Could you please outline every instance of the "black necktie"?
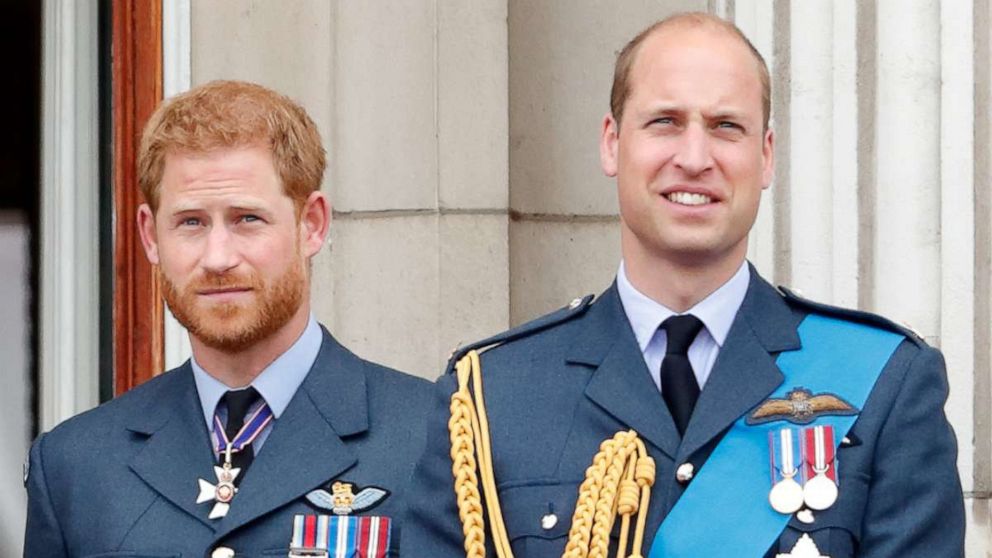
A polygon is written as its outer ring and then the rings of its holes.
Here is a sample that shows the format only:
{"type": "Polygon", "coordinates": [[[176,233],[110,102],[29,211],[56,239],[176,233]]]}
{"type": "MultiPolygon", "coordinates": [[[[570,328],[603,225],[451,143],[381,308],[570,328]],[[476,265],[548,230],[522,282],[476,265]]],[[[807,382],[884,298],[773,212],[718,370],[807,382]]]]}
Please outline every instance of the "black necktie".
{"type": "Polygon", "coordinates": [[[661,364],[660,377],[662,388],[662,395],[674,420],[677,429],[680,435],[684,434],[700,392],[699,386],[687,356],[687,350],[701,329],[703,324],[699,319],[691,315],[680,315],[668,318],[661,326],[667,332],[667,344],[666,353],[661,364]]]}
{"type": "MultiPolygon", "coordinates": [[[[245,418],[250,407],[259,401],[260,395],[252,386],[246,389],[226,392],[222,398],[227,407],[227,419],[225,431],[228,440],[233,441],[244,425],[245,418]]],[[[240,451],[232,453],[231,458],[232,467],[242,469],[236,480],[237,485],[240,481],[253,460],[254,454],[252,446],[248,444],[240,451]]],[[[223,454],[220,461],[223,462],[223,454]]]]}

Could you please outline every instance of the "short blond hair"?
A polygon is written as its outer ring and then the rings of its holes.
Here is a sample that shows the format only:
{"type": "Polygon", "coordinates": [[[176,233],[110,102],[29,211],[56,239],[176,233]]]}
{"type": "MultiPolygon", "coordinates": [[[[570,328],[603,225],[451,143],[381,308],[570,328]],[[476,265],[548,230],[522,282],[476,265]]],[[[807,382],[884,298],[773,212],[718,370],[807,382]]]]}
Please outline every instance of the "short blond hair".
{"type": "Polygon", "coordinates": [[[199,86],[163,102],[155,111],[144,128],[138,155],[138,179],[140,190],[153,212],[157,211],[166,155],[170,153],[204,153],[219,149],[262,145],[269,149],[284,191],[299,210],[312,192],[319,190],[326,165],[326,157],[316,125],[301,106],[287,97],[257,84],[240,81],[218,80],[199,86]]]}
{"type": "Polygon", "coordinates": [[[770,77],[766,62],[760,53],[738,27],[730,22],[707,13],[699,12],[689,12],[674,15],[659,21],[646,28],[626,44],[620,52],[616,60],[610,102],[611,112],[618,126],[622,118],[625,104],[630,92],[629,76],[641,44],[650,36],[666,27],[678,25],[689,27],[711,26],[741,40],[747,47],[755,59],[762,90],[763,129],[768,129],[771,106],[771,92],[770,77]]]}

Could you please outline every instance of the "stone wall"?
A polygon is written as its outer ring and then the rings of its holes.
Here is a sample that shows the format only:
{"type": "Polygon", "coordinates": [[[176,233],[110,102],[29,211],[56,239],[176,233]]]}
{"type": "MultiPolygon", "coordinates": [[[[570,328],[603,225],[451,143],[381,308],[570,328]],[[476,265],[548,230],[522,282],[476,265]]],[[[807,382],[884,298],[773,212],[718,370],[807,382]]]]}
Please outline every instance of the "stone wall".
{"type": "Polygon", "coordinates": [[[992,486],[990,400],[992,249],[992,195],[989,191],[990,56],[989,3],[884,0],[819,2],[774,0],[647,1],[529,0],[329,2],[322,0],[283,2],[198,0],[192,10],[192,83],[218,78],[249,78],[284,92],[303,102],[320,126],[330,156],[325,185],[336,207],[331,246],[315,263],[317,316],[360,355],[427,377],[436,377],[451,349],[563,305],[576,296],[605,289],[615,272],[619,256],[615,186],[599,171],[597,137],[608,99],[614,53],[641,27],[676,10],[709,10],[736,21],[765,55],[773,72],[773,125],[777,134],[776,182],[766,195],[751,241],[750,258],[766,276],[820,300],[877,311],[913,325],[946,355],[951,385],[948,412],[959,438],[960,466],[969,515],[969,557],[989,554],[988,493],[992,486]]]}

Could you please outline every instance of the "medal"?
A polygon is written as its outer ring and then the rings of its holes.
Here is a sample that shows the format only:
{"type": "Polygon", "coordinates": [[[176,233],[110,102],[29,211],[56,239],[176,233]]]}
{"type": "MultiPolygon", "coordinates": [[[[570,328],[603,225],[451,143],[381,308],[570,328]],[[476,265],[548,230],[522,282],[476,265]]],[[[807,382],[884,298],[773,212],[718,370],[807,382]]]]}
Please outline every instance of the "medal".
{"type": "Polygon", "coordinates": [[[769,495],[769,501],[773,509],[778,512],[784,514],[791,514],[797,511],[802,507],[804,496],[803,488],[792,477],[787,477],[774,485],[769,495]]]}
{"type": "Polygon", "coordinates": [[[232,467],[231,458],[232,453],[237,452],[250,445],[273,419],[272,413],[267,404],[263,404],[260,408],[255,411],[236,435],[233,440],[228,440],[223,425],[218,416],[214,415],[214,433],[217,443],[217,452],[223,456],[223,463],[219,466],[213,466],[217,481],[215,485],[201,478],[197,479],[199,491],[196,501],[197,504],[216,501],[208,516],[209,520],[223,518],[229,512],[231,502],[238,491],[235,482],[242,469],[232,467]]]}
{"type": "Polygon", "coordinates": [[[803,497],[807,506],[814,510],[824,510],[832,506],[836,501],[839,493],[836,478],[836,473],[833,429],[831,425],[805,428],[803,432],[805,451],[805,461],[804,465],[808,479],[803,488],[803,497]]]}
{"type": "Polygon", "coordinates": [[[230,461],[230,448],[227,449],[223,466],[215,466],[214,469],[218,484],[215,485],[201,478],[198,482],[200,491],[196,501],[197,505],[211,501],[216,501],[208,516],[209,519],[216,519],[224,517],[229,510],[231,501],[238,490],[234,485],[234,481],[240,472],[240,468],[232,468],[230,461]]]}
{"type": "Polygon", "coordinates": [[[778,553],[775,558],[830,558],[826,556],[821,555],[813,540],[809,535],[804,533],[797,542],[789,553],[778,553]]]}
{"type": "Polygon", "coordinates": [[[791,428],[783,428],[776,432],[769,432],[769,439],[770,452],[772,459],[771,468],[773,486],[769,494],[769,503],[775,511],[784,514],[791,514],[800,510],[803,504],[804,498],[803,488],[795,478],[799,472],[797,464],[801,462],[800,453],[801,447],[796,442],[796,431],[791,428]]]}

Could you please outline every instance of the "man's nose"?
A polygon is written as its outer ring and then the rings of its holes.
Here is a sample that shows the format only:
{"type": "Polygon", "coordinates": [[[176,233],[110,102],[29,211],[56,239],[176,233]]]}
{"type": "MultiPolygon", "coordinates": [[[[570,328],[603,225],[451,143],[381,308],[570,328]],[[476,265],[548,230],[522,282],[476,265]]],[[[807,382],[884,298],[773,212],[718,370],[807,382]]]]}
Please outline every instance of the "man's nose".
{"type": "Polygon", "coordinates": [[[704,173],[712,167],[713,162],[709,135],[702,125],[696,124],[690,124],[681,136],[681,141],[673,159],[674,164],[689,176],[697,176],[704,173]]]}
{"type": "Polygon", "coordinates": [[[223,273],[237,266],[239,262],[239,257],[232,236],[225,226],[212,226],[208,235],[204,253],[200,263],[206,271],[213,273],[223,273]]]}

